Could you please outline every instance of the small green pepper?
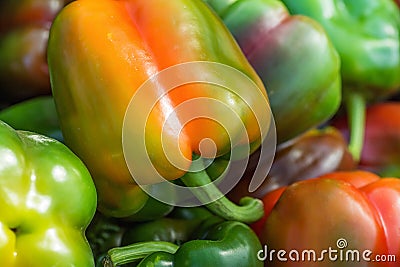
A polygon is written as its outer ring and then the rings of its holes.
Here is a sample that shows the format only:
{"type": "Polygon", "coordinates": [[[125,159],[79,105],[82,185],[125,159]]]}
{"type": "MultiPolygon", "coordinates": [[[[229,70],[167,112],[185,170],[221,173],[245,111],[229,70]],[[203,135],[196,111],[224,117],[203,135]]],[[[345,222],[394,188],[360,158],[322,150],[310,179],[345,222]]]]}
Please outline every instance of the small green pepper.
{"type": "Polygon", "coordinates": [[[111,249],[107,257],[104,262],[105,266],[116,266],[140,260],[138,266],[235,266],[244,266],[248,267],[257,266],[263,266],[263,263],[257,259],[257,253],[261,248],[260,242],[255,234],[248,225],[241,222],[233,221],[226,221],[219,217],[214,215],[202,207],[194,208],[178,208],[171,213],[169,218],[164,218],[140,225],[132,228],[132,232],[124,237],[134,243],[133,244],[111,249]],[[187,227],[176,227],[181,223],[186,222],[187,227]],[[163,226],[163,228],[155,228],[158,226],[163,226]]]}

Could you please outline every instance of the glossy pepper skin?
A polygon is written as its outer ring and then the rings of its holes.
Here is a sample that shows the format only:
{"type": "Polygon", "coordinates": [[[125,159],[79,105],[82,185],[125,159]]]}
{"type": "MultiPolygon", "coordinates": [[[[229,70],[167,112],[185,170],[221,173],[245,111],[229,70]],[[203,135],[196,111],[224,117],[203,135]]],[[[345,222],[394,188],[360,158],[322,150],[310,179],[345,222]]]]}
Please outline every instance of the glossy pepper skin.
{"type": "Polygon", "coordinates": [[[50,26],[53,19],[66,3],[71,2],[64,0],[23,0],[17,1],[9,0],[5,0],[0,2],[0,92],[3,101],[12,104],[33,97],[41,95],[49,95],[51,90],[46,55],[46,51],[50,26]]]}
{"type": "Polygon", "coordinates": [[[275,0],[205,0],[219,15],[232,33],[249,61],[263,80],[267,90],[277,129],[278,144],[288,140],[326,121],[333,116],[339,107],[341,99],[341,89],[340,60],[335,48],[328,38],[323,28],[315,21],[305,16],[298,15],[292,16],[282,2],[275,0]]]}
{"type": "MultiPolygon", "coordinates": [[[[297,182],[266,195],[265,201],[271,201],[270,209],[265,212],[266,220],[259,234],[261,242],[267,246],[270,251],[274,249],[283,249],[287,251],[294,249],[301,252],[307,249],[316,251],[316,257],[321,258],[321,250],[331,248],[336,251],[330,259],[326,253],[322,260],[309,260],[306,266],[397,266],[393,256],[385,262],[375,261],[377,255],[394,255],[398,260],[399,252],[398,246],[400,239],[400,235],[396,230],[400,225],[397,218],[400,211],[398,205],[400,197],[399,187],[400,180],[393,178],[382,178],[372,173],[364,171],[345,171],[326,174],[315,178],[297,182]],[[360,254],[359,261],[344,258],[340,259],[340,253],[346,254],[350,250],[357,250],[360,254]],[[372,251],[366,259],[362,258],[362,253],[366,250],[372,251]],[[345,240],[346,244],[339,243],[339,240],[345,240]],[[331,261],[336,255],[337,259],[331,261]]],[[[286,266],[274,256],[272,261],[266,259],[266,266],[286,266]]],[[[303,266],[304,262],[298,262],[290,261],[291,266],[303,266]]],[[[288,259],[288,253],[284,256],[288,259]]]]}
{"type": "Polygon", "coordinates": [[[316,20],[323,26],[333,43],[341,58],[341,72],[343,84],[343,96],[344,104],[348,111],[350,132],[350,149],[355,159],[359,159],[362,148],[364,129],[366,104],[377,100],[386,98],[400,90],[400,11],[393,0],[359,0],[355,1],[341,0],[325,0],[321,1],[309,0],[304,1],[282,0],[292,14],[300,14],[308,16],[316,20]]]}
{"type": "Polygon", "coordinates": [[[0,217],[0,258],[3,266],[78,266],[86,267],[94,266],[93,256],[84,232],[94,215],[96,208],[96,193],[94,184],[88,171],[81,161],[65,146],[57,141],[35,133],[15,130],[0,120],[0,204],[1,208],[0,217]]]}
{"type": "Polygon", "coordinates": [[[331,127],[327,127],[322,129],[312,129],[301,135],[291,140],[281,144],[277,147],[276,154],[272,165],[267,177],[258,189],[250,193],[248,189],[252,175],[257,165],[259,155],[257,150],[250,158],[250,163],[243,177],[239,182],[227,195],[234,201],[238,201],[243,197],[247,195],[259,198],[263,198],[267,193],[276,189],[293,183],[298,181],[312,178],[335,171],[345,171],[354,170],[357,166],[352,157],[348,149],[346,140],[338,129],[331,127]]]}
{"type": "MultiPolygon", "coordinates": [[[[210,97],[228,105],[239,114],[245,125],[250,143],[257,145],[260,139],[257,123],[251,110],[255,104],[268,100],[263,84],[243,54],[228,30],[214,13],[203,2],[190,0],[168,1],[155,0],[145,1],[100,1],[83,0],[73,2],[63,9],[54,21],[50,34],[48,56],[53,93],[65,141],[83,160],[91,172],[98,191],[100,211],[113,217],[127,217],[135,214],[142,210],[148,199],[148,195],[140,189],[131,177],[124,158],[121,137],[124,116],[130,100],[143,82],[160,71],[177,64],[194,61],[210,61],[225,64],[242,71],[261,89],[257,90],[258,98],[252,98],[247,104],[229,90],[217,89],[211,85],[194,87],[182,86],[166,95],[161,102],[156,105],[146,124],[146,145],[152,164],[162,177],[168,180],[178,179],[187,174],[184,170],[191,165],[192,154],[199,154],[199,142],[206,137],[216,140],[216,156],[230,152],[230,143],[224,129],[211,120],[203,119],[194,120],[184,126],[173,120],[166,121],[170,111],[184,101],[204,97],[210,97]],[[180,169],[167,160],[159,135],[164,122],[164,128],[168,129],[165,135],[166,143],[174,147],[179,145],[180,151],[171,156],[184,168],[180,169]],[[177,132],[181,133],[177,139],[177,132]]],[[[142,159],[138,159],[135,165],[142,178],[150,184],[161,180],[154,178],[143,165],[142,159]]],[[[205,105],[194,105],[192,110],[203,110],[205,105]]],[[[271,115],[269,111],[264,110],[267,118],[271,115]]],[[[155,91],[164,90],[162,84],[155,91]]],[[[138,106],[138,113],[145,112],[138,106]]],[[[191,114],[177,114],[183,117],[191,114]]]]}
{"type": "Polygon", "coordinates": [[[160,228],[156,231],[152,231],[155,224],[162,222],[165,223],[165,218],[147,223],[141,224],[140,228],[133,228],[132,231],[140,230],[138,232],[129,234],[131,241],[137,242],[127,246],[111,249],[108,253],[110,257],[105,263],[105,266],[118,266],[122,261],[126,263],[132,262],[127,258],[132,257],[140,261],[137,266],[244,266],[248,267],[257,266],[263,266],[262,262],[258,260],[256,254],[261,248],[261,244],[254,232],[246,224],[235,221],[226,221],[219,217],[214,215],[202,207],[197,207],[193,208],[178,208],[167,218],[171,219],[169,227],[160,228]],[[174,227],[174,222],[182,222],[185,221],[189,227],[179,229],[174,227]],[[160,251],[156,251],[151,253],[150,248],[157,244],[164,244],[164,247],[160,247],[160,251]],[[147,238],[136,237],[146,230],[147,238]],[[118,256],[124,253],[128,253],[129,250],[129,255],[126,259],[118,256]],[[156,243],[160,241],[166,241],[169,243],[156,243]],[[117,262],[111,260],[119,258],[117,262]],[[179,233],[175,237],[174,233],[179,233]],[[140,252],[140,248],[144,248],[140,252]]]}

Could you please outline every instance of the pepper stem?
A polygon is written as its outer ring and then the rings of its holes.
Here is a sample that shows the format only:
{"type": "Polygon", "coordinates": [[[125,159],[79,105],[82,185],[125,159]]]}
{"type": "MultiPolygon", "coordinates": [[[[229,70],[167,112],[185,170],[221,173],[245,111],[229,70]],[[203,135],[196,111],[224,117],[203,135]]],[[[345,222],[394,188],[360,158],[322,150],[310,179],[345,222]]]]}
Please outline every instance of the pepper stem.
{"type": "MultiPolygon", "coordinates": [[[[204,205],[215,214],[227,220],[233,220],[248,223],[254,222],[260,219],[264,214],[263,202],[259,199],[250,197],[244,197],[240,200],[238,205],[232,202],[226,197],[222,193],[214,184],[204,168],[200,168],[198,165],[194,168],[201,171],[189,171],[180,179],[188,188],[194,187],[193,194],[203,203],[209,203],[204,205]],[[214,201],[210,202],[210,199],[215,199],[214,201]]],[[[196,164],[202,164],[202,160],[196,160],[196,164]]],[[[193,158],[198,159],[199,155],[194,155],[193,158]]]]}
{"type": "Polygon", "coordinates": [[[348,148],[353,157],[356,162],[359,162],[361,155],[364,139],[365,131],[366,109],[366,102],[363,96],[356,92],[350,92],[345,95],[345,102],[348,115],[348,121],[350,134],[349,139],[349,143],[348,148]]]}
{"type": "Polygon", "coordinates": [[[179,246],[175,244],[170,242],[160,241],[150,241],[146,242],[140,242],[125,246],[120,247],[116,247],[109,250],[107,255],[103,261],[103,267],[112,267],[119,266],[125,264],[134,262],[144,258],[152,253],[161,251],[166,252],[173,254],[178,250],[179,246]]]}

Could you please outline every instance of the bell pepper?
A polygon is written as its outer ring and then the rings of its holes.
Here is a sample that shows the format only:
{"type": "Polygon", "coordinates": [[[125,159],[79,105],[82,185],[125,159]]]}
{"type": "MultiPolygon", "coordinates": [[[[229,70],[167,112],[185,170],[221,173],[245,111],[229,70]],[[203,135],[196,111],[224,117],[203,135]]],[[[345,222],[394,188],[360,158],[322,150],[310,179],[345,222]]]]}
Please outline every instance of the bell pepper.
{"type": "Polygon", "coordinates": [[[0,2],[0,93],[5,101],[11,103],[15,103],[25,99],[41,95],[49,95],[51,91],[46,55],[46,51],[50,26],[52,21],[56,15],[68,1],[64,0],[23,0],[17,1],[9,0],[5,0],[0,2]]]}
{"type": "Polygon", "coordinates": [[[350,139],[349,148],[355,160],[359,161],[364,135],[365,113],[366,105],[377,100],[384,99],[398,91],[400,87],[400,13],[393,0],[360,0],[356,1],[334,0],[315,1],[311,0],[300,1],[294,0],[282,0],[292,14],[299,14],[306,15],[318,21],[325,29],[336,48],[341,58],[341,71],[343,83],[343,100],[349,116],[350,139]]]}
{"type": "MultiPolygon", "coordinates": [[[[65,142],[88,166],[97,188],[99,200],[98,209],[106,215],[116,217],[131,217],[147,207],[157,217],[157,209],[147,204],[150,193],[144,191],[147,185],[151,189],[161,185],[175,185],[167,181],[179,179],[196,194],[200,201],[192,205],[203,204],[225,218],[243,221],[254,221],[263,215],[261,200],[247,198],[239,205],[230,202],[211,181],[202,165],[213,159],[231,153],[237,146],[240,150],[239,157],[245,157],[259,146],[270,126],[271,118],[266,91],[262,82],[243,54],[229,31],[215,14],[201,1],[189,0],[167,1],[156,0],[144,1],[100,1],[83,0],[72,2],[62,10],[52,24],[48,47],[48,61],[53,94],[65,142]],[[214,67],[222,67],[242,73],[251,86],[247,84],[240,88],[229,88],[238,80],[214,67]],[[212,84],[215,79],[229,83],[228,88],[212,84]],[[172,85],[177,87],[169,91],[172,85]],[[170,73],[169,77],[161,76],[170,73]]],[[[174,187],[171,191],[153,189],[172,197],[179,196],[174,187]]],[[[156,196],[155,200],[172,205],[178,204],[166,201],[156,196]]]]}
{"type": "Polygon", "coordinates": [[[94,266],[94,262],[92,252],[85,236],[85,229],[92,219],[96,209],[96,192],[94,184],[88,171],[82,161],[63,144],[53,139],[35,133],[24,131],[16,131],[4,122],[0,121],[0,204],[1,208],[0,217],[0,257],[2,266],[80,266],[85,267],[94,266]]]}
{"type": "Polygon", "coordinates": [[[221,218],[210,213],[202,207],[196,207],[192,208],[179,208],[170,218],[169,222],[164,218],[140,225],[138,228],[133,228],[130,237],[133,243],[126,246],[114,248],[108,252],[108,256],[104,262],[104,266],[120,266],[118,265],[139,261],[138,266],[244,266],[249,267],[258,266],[262,266],[262,262],[257,259],[256,253],[261,247],[260,241],[250,227],[243,223],[235,221],[225,221],[221,218]],[[175,223],[186,223],[186,227],[178,228],[175,223]],[[155,229],[156,225],[163,225],[167,227],[155,229]],[[139,237],[144,233],[147,237],[139,237]]]}
{"type": "Polygon", "coordinates": [[[400,206],[400,180],[395,178],[382,178],[372,173],[364,171],[346,171],[329,173],[312,179],[300,181],[267,194],[264,201],[270,201],[270,209],[265,211],[266,219],[258,233],[261,241],[265,245],[260,254],[267,266],[284,266],[290,262],[290,266],[345,266],[397,266],[400,253],[399,247],[400,237],[398,230],[400,226],[400,206]],[[286,251],[280,253],[281,259],[270,253],[280,250],[286,251]],[[282,257],[287,259],[287,263],[282,261],[282,257]],[[297,256],[299,260],[295,261],[297,256]],[[302,255],[306,257],[302,259],[302,255]]]}
{"type": "Polygon", "coordinates": [[[340,61],[336,50],[323,29],[317,22],[308,17],[299,15],[291,16],[284,4],[276,0],[205,0],[218,14],[222,19],[236,39],[248,60],[260,76],[266,86],[277,129],[277,138],[279,143],[289,140],[310,129],[323,123],[333,116],[340,105],[341,97],[340,61]]]}
{"type": "Polygon", "coordinates": [[[55,104],[53,98],[50,96],[41,96],[17,103],[2,110],[0,110],[0,119],[15,129],[29,131],[44,135],[58,140],[59,141],[63,142],[63,139],[57,115],[55,104]]]}
{"type": "Polygon", "coordinates": [[[260,187],[256,190],[252,192],[248,190],[252,175],[255,170],[259,157],[259,150],[251,155],[249,166],[238,184],[228,193],[228,197],[234,201],[238,201],[243,197],[247,195],[259,198],[263,198],[267,193],[280,187],[288,185],[298,181],[316,177],[330,172],[337,171],[354,170],[357,166],[347,148],[347,142],[339,130],[333,127],[326,127],[322,129],[312,129],[301,135],[282,144],[278,145],[273,163],[266,178],[260,187]]]}

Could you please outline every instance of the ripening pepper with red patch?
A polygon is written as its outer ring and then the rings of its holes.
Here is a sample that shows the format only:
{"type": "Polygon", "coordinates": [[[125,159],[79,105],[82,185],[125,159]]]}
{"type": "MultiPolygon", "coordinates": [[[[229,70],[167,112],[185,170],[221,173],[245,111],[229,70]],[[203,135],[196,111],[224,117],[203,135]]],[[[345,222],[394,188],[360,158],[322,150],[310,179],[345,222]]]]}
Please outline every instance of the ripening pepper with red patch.
{"type": "MultiPolygon", "coordinates": [[[[156,200],[149,202],[149,195],[140,188],[133,178],[125,160],[122,141],[123,127],[127,130],[134,147],[142,147],[144,141],[148,155],[141,157],[134,155],[133,167],[148,184],[159,183],[160,178],[149,171],[153,168],[164,180],[180,180],[188,187],[205,185],[211,181],[205,170],[193,171],[193,162],[202,165],[203,158],[211,158],[229,155],[233,143],[237,140],[238,146],[250,146],[249,154],[259,147],[263,137],[263,130],[269,129],[272,114],[268,108],[268,98],[263,83],[245,57],[229,31],[218,17],[202,1],[192,0],[165,1],[159,0],[133,1],[129,0],[115,1],[78,0],[71,3],[62,10],[54,21],[50,33],[48,49],[48,60],[53,94],[65,143],[83,160],[90,170],[98,191],[99,211],[114,217],[131,217],[141,213],[142,218],[150,219],[168,213],[168,209],[159,210],[156,200]],[[210,66],[223,65],[230,69],[235,69],[244,74],[254,87],[243,87],[240,91],[208,83],[184,84],[168,92],[169,85],[186,76],[179,73],[164,80],[153,78],[159,73],[171,67],[192,62],[203,62],[200,69],[186,69],[203,79],[216,76],[229,83],[234,77],[213,72],[210,66]],[[124,121],[129,102],[147,80],[153,88],[146,91],[146,97],[135,106],[128,121],[124,121]],[[156,93],[162,95],[149,114],[143,127],[144,136],[136,138],[141,132],[131,125],[148,112],[144,107],[156,93]],[[237,115],[235,120],[220,126],[217,120],[226,116],[222,105],[237,115]],[[214,140],[213,144],[200,151],[201,140],[214,140]],[[183,111],[177,107],[186,102],[190,103],[190,108],[183,111]],[[196,117],[197,112],[208,114],[186,122],[187,118],[196,117]],[[216,106],[203,102],[190,101],[210,99],[216,106]],[[151,168],[146,167],[147,158],[151,160],[151,168]],[[226,125],[232,130],[228,135],[226,125]],[[255,116],[261,113],[261,119],[255,116]]],[[[206,205],[224,218],[248,221],[257,220],[263,214],[262,203],[257,199],[245,198],[241,206],[235,205],[222,195],[211,183],[198,198],[218,195],[218,200],[206,205]]]]}

